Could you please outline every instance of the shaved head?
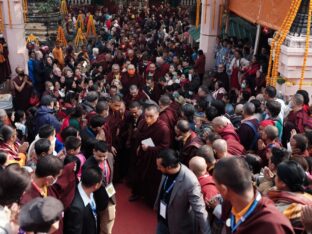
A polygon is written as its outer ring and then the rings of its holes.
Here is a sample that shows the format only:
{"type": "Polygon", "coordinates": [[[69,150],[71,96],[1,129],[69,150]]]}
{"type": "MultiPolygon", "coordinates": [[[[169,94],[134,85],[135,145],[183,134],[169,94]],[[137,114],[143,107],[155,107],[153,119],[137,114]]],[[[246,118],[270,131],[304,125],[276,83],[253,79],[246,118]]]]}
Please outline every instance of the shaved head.
{"type": "Polygon", "coordinates": [[[189,162],[189,166],[190,170],[192,170],[197,177],[204,175],[207,173],[207,165],[205,159],[203,157],[195,156],[189,162]]]}

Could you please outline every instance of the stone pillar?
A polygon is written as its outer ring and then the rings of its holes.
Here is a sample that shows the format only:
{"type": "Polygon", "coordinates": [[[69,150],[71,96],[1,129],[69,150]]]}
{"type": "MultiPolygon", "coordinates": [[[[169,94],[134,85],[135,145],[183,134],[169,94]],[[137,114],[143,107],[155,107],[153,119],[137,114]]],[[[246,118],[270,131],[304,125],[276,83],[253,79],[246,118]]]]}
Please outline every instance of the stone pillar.
{"type": "Polygon", "coordinates": [[[27,62],[28,58],[25,39],[25,28],[24,24],[23,11],[22,0],[4,0],[0,0],[0,4],[2,4],[2,8],[3,12],[2,12],[4,23],[4,36],[6,40],[8,46],[9,56],[10,63],[12,71],[12,78],[15,74],[15,69],[17,66],[21,66],[25,68],[25,73],[27,70],[27,62]],[[9,10],[11,15],[11,25],[10,27],[9,10]],[[8,2],[9,1],[9,5],[8,2]]]}
{"type": "Polygon", "coordinates": [[[215,64],[215,53],[216,39],[218,35],[219,25],[219,12],[221,0],[202,0],[201,10],[200,33],[200,41],[199,48],[203,51],[206,56],[206,70],[213,68],[215,64]],[[205,11],[206,13],[206,22],[205,19],[205,11]]]}

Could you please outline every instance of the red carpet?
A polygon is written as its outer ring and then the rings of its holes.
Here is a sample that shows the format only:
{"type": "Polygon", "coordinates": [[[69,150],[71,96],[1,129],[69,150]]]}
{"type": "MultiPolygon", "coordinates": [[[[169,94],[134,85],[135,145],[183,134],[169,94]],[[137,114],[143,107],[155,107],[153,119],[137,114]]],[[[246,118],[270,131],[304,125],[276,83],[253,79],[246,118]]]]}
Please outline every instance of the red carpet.
{"type": "Polygon", "coordinates": [[[131,193],[130,189],[126,185],[122,184],[119,184],[115,186],[116,188],[117,203],[116,214],[116,218],[113,230],[113,234],[153,234],[156,232],[156,228],[157,216],[155,212],[141,201],[129,202],[128,199],[131,193]]]}

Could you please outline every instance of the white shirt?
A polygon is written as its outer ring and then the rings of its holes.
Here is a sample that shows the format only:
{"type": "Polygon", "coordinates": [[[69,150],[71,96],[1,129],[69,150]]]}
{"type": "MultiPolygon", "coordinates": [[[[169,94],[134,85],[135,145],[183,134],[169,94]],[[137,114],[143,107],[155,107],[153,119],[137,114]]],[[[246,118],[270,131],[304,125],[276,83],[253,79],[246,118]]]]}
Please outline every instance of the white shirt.
{"type": "Polygon", "coordinates": [[[81,197],[83,201],[85,206],[87,206],[90,202],[90,206],[92,202],[95,206],[95,202],[93,197],[93,193],[90,194],[90,197],[87,196],[89,195],[87,195],[82,187],[82,183],[80,182],[78,185],[78,190],[81,197]]]}

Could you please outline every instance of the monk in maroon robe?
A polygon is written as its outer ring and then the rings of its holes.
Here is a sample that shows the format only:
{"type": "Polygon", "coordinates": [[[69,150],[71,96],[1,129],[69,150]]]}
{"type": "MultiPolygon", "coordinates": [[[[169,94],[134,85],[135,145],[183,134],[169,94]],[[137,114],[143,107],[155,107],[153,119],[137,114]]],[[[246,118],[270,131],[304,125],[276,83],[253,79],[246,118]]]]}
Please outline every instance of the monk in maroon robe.
{"type": "Polygon", "coordinates": [[[148,98],[146,94],[140,90],[138,88],[136,85],[131,85],[129,89],[129,94],[126,95],[124,99],[127,107],[131,102],[132,102],[136,101],[140,103],[142,103],[148,98]]]}
{"type": "Polygon", "coordinates": [[[166,123],[171,131],[171,136],[173,141],[174,135],[174,128],[177,122],[178,118],[178,112],[171,107],[171,104],[172,102],[169,96],[167,95],[162,95],[159,100],[160,112],[159,119],[166,123]]]}
{"type": "Polygon", "coordinates": [[[122,78],[121,81],[123,89],[122,91],[124,95],[127,95],[129,93],[129,89],[131,85],[135,85],[139,88],[141,88],[144,84],[144,82],[142,78],[136,73],[136,69],[135,69],[134,65],[130,64],[129,66],[128,64],[127,72],[122,74],[122,78]]]}
{"type": "Polygon", "coordinates": [[[189,160],[195,156],[196,156],[197,151],[203,144],[202,140],[198,137],[196,133],[191,130],[191,127],[188,121],[184,120],[179,120],[176,125],[175,130],[176,134],[176,138],[179,142],[180,159],[182,163],[188,166],[189,160]]]}
{"type": "MultiPolygon", "coordinates": [[[[31,185],[25,192],[22,196],[19,203],[23,205],[34,199],[34,198],[41,197],[51,196],[55,198],[60,200],[63,204],[65,209],[69,207],[73,199],[75,194],[76,182],[76,177],[74,172],[74,168],[76,167],[74,162],[65,166],[63,170],[60,170],[60,175],[50,175],[46,176],[37,174],[37,169],[34,177],[32,181],[31,185]]],[[[52,156],[46,156],[45,161],[55,164],[56,163],[61,164],[58,166],[62,166],[62,162],[55,162],[56,157],[52,156]],[[47,157],[52,157],[52,160],[51,160],[47,157]]],[[[53,234],[63,234],[63,219],[61,219],[59,229],[53,234]]],[[[37,165],[37,168],[40,167],[40,160],[37,165]]]]}
{"type": "Polygon", "coordinates": [[[294,231],[289,221],[275,206],[272,201],[264,197],[253,187],[253,183],[251,179],[252,174],[249,167],[244,160],[238,157],[226,157],[221,159],[215,164],[214,173],[213,175],[216,186],[223,198],[221,217],[219,217],[225,225],[225,233],[247,234],[251,233],[256,234],[270,233],[271,234],[278,234],[282,233],[289,234],[293,234],[294,231]]]}
{"type": "Polygon", "coordinates": [[[138,159],[137,164],[137,178],[138,184],[133,192],[144,197],[147,202],[150,206],[153,206],[156,198],[157,194],[158,187],[161,179],[161,173],[157,170],[156,165],[156,157],[160,151],[164,149],[169,148],[171,144],[170,139],[170,131],[166,123],[160,120],[159,119],[159,107],[155,105],[149,105],[145,110],[144,115],[144,119],[139,123],[136,138],[138,147],[137,148],[137,155],[138,159]],[[149,144],[143,140],[151,140],[149,144]]]}

